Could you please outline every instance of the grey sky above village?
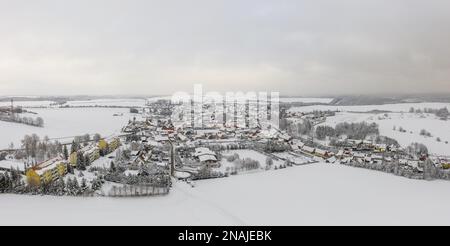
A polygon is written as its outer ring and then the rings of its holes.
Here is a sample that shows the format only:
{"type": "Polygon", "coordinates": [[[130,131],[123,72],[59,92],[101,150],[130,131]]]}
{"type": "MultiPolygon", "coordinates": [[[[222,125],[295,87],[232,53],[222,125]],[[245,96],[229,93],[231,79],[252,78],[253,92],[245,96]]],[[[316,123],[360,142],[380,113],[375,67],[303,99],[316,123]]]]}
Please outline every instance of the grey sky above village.
{"type": "Polygon", "coordinates": [[[229,0],[217,1],[212,0],[116,1],[111,0],[21,1],[0,0],[0,95],[98,94],[170,94],[176,91],[192,92],[194,83],[201,83],[205,91],[278,91],[285,95],[387,93],[450,92],[450,1],[442,0],[328,0],[300,1],[229,0]]]}

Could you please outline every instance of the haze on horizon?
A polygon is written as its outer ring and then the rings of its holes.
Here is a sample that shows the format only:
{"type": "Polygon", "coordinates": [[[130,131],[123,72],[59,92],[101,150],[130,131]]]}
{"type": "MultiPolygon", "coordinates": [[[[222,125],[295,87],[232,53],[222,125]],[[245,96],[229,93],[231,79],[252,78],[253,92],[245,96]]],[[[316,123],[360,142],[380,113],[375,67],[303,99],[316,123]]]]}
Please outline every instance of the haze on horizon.
{"type": "Polygon", "coordinates": [[[206,91],[278,91],[285,95],[305,95],[393,93],[450,93],[450,5],[450,1],[392,0],[320,0],[308,1],[294,0],[278,1],[250,0],[246,1],[228,0],[195,0],[191,1],[175,0],[164,1],[76,0],[58,1],[54,0],[28,1],[24,0],[12,1],[0,0],[0,95],[31,95],[130,94],[166,95],[178,91],[192,92],[194,83],[201,83],[206,91]]]}

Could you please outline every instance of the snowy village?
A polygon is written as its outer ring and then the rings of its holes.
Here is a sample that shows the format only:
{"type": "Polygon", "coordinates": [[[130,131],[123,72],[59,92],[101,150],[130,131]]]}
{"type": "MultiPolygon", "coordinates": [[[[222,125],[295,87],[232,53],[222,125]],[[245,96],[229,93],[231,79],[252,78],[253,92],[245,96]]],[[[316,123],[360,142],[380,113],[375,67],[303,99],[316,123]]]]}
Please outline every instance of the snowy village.
{"type": "MultiPolygon", "coordinates": [[[[0,1],[0,225],[77,226],[307,226],[450,225],[450,45],[450,1],[379,0],[313,1],[304,0],[190,1],[41,0],[37,1],[0,1]]],[[[247,227],[224,236],[213,229],[187,228],[179,231],[181,239],[173,235],[165,236],[152,228],[146,236],[189,243],[191,236],[209,239],[194,241],[214,244],[219,241],[238,242],[229,235],[245,235],[243,242],[264,231],[247,227]]],[[[304,238],[297,231],[280,228],[281,234],[273,233],[274,239],[291,238],[296,242],[304,238]]]]}
{"type": "MultiPolygon", "coordinates": [[[[279,127],[257,125],[249,126],[249,106],[236,104],[228,105],[234,113],[223,123],[218,123],[219,116],[213,105],[202,105],[202,112],[174,122],[172,116],[181,106],[166,99],[140,100],[141,105],[128,105],[134,101],[115,101],[115,106],[93,101],[81,103],[69,102],[58,103],[36,102],[27,106],[15,106],[13,100],[5,102],[0,111],[2,121],[8,124],[29,125],[34,122],[30,127],[38,130],[46,127],[46,117],[38,114],[39,120],[33,120],[34,111],[40,111],[103,110],[109,112],[111,118],[123,118],[122,123],[114,133],[107,136],[95,132],[71,137],[26,135],[17,146],[13,142],[0,151],[0,192],[29,195],[130,197],[145,196],[164,196],[170,193],[174,182],[183,182],[194,190],[199,180],[228,178],[232,176],[264,172],[275,172],[279,170],[318,165],[343,165],[355,168],[363,168],[425,182],[433,180],[450,180],[450,158],[442,152],[433,152],[440,149],[449,150],[448,139],[432,136],[428,130],[422,129],[417,134],[420,138],[433,139],[433,151],[419,141],[408,144],[400,143],[394,137],[381,135],[380,124],[396,118],[398,123],[388,130],[397,134],[412,134],[399,119],[414,117],[432,119],[436,122],[448,124],[449,111],[437,103],[431,108],[420,108],[421,104],[405,104],[400,112],[381,110],[386,105],[380,105],[377,112],[368,108],[365,113],[348,110],[333,106],[331,102],[305,103],[298,107],[299,102],[281,101],[275,116],[280,118],[279,127]],[[361,118],[361,121],[345,121],[349,116],[361,118]],[[202,122],[200,127],[190,124],[196,120],[202,122]],[[120,113],[110,113],[120,108],[120,113]]],[[[90,118],[81,119],[89,123],[90,118]]],[[[69,131],[61,136],[69,136],[69,131]]]]}

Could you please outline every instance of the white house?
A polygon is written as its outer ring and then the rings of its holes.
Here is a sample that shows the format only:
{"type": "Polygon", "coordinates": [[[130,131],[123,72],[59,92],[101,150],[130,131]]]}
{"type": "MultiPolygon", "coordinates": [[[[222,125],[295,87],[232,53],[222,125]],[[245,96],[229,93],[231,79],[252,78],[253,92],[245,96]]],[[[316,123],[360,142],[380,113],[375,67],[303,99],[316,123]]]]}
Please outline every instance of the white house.
{"type": "Polygon", "coordinates": [[[216,155],[216,153],[205,147],[199,147],[195,149],[194,157],[196,157],[200,162],[202,164],[215,167],[216,166],[218,165],[218,161],[216,155]]]}

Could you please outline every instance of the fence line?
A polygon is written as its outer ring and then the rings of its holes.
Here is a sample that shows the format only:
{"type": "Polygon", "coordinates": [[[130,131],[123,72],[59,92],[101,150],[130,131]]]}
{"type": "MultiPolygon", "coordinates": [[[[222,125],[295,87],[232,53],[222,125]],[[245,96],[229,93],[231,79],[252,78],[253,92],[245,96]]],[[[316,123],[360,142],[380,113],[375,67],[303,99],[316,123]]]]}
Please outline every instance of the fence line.
{"type": "Polygon", "coordinates": [[[125,185],[123,186],[114,186],[107,192],[106,196],[115,197],[129,197],[150,196],[154,196],[165,195],[169,193],[169,187],[160,187],[144,185],[134,186],[136,185],[125,185]]]}

